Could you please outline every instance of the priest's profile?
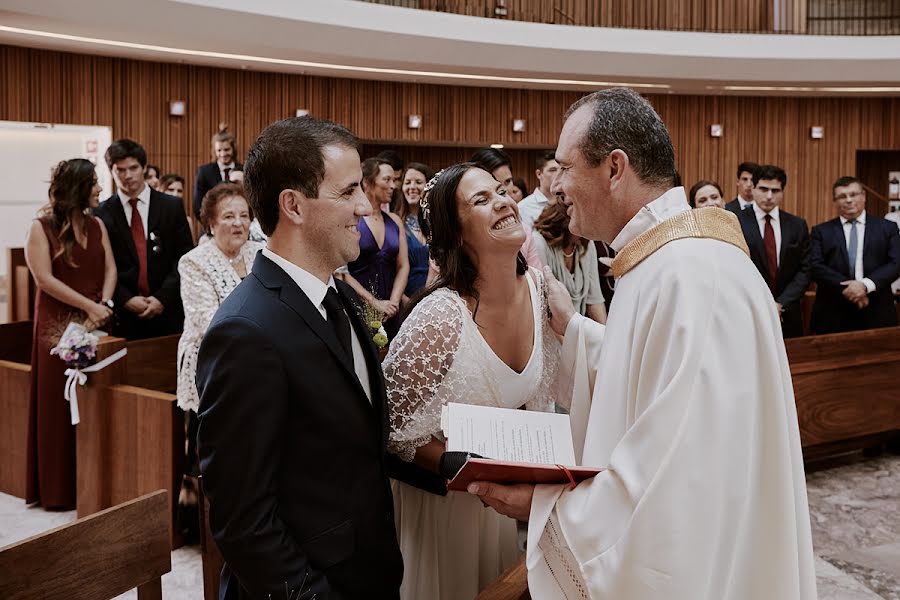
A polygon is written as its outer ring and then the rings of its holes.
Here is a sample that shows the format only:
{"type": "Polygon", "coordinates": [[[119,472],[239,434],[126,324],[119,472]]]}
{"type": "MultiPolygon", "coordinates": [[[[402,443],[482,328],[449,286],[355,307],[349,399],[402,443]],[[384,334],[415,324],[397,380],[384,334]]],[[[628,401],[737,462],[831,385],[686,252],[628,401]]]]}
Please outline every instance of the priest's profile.
{"type": "Polygon", "coordinates": [[[554,330],[564,337],[560,370],[565,373],[565,392],[572,394],[571,422],[579,465],[608,467],[604,472],[575,486],[472,484],[468,490],[502,513],[528,522],[527,561],[529,590],[533,599],[700,600],[807,600],[816,598],[814,562],[804,473],[794,395],[778,312],[768,287],[752,263],[736,217],[717,207],[690,210],[682,187],[674,187],[675,155],[668,130],[648,102],[630,89],[616,88],[590,94],[572,105],[566,115],[556,155],[560,170],[551,191],[564,196],[574,235],[610,242],[617,254],[612,266],[617,292],[606,327],[574,313],[565,288],[554,283],[549,290],[554,330]]]}

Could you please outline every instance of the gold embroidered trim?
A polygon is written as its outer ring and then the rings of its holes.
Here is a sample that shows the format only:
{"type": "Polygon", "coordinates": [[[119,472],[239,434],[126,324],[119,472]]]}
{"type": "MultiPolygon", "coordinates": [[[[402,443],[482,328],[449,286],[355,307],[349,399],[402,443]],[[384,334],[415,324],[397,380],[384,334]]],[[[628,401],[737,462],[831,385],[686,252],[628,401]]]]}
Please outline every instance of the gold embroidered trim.
{"type": "Polygon", "coordinates": [[[687,238],[707,238],[719,240],[736,246],[749,256],[749,251],[739,223],[736,216],[732,212],[716,207],[704,207],[683,212],[646,231],[629,242],[616,256],[612,263],[612,271],[615,278],[619,278],[641,263],[645,259],[671,241],[687,238]]]}

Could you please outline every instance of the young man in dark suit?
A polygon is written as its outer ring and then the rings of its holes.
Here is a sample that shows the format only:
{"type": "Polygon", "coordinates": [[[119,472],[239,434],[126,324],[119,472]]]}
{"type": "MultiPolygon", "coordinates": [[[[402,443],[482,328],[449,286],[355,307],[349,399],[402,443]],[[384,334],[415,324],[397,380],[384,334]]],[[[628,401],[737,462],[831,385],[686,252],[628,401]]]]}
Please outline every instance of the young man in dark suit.
{"type": "Polygon", "coordinates": [[[105,158],[116,184],[117,192],[94,209],[94,214],[103,220],[108,232],[118,272],[118,280],[113,304],[118,322],[113,329],[114,333],[131,340],[175,334],[182,332],[184,320],[180,290],[180,280],[177,268],[180,257],[194,246],[181,199],[158,192],[146,184],[144,174],[147,161],[146,152],[140,144],[128,139],[119,139],[108,148],[105,158]]]}
{"type": "Polygon", "coordinates": [[[385,451],[389,427],[384,381],[373,339],[354,306],[358,300],[350,287],[332,277],[332,272],[359,256],[358,219],[372,211],[360,187],[361,174],[357,140],[348,130],[331,122],[306,117],[274,122],[259,135],[249,152],[243,175],[249,201],[268,240],[246,279],[223,302],[208,328],[199,352],[197,378],[200,399],[199,454],[205,494],[209,500],[210,528],[225,560],[221,598],[397,599],[404,567],[394,528],[393,503],[385,451]]]}
{"type": "Polygon", "coordinates": [[[860,182],[853,177],[843,176],[833,183],[833,201],[839,217],[813,227],[811,235],[810,254],[811,275],[817,286],[811,326],[814,333],[821,334],[896,326],[898,322],[890,283],[900,276],[900,237],[895,223],[867,214],[865,193],[860,182]]]}
{"type": "Polygon", "coordinates": [[[765,165],[755,168],[752,181],[754,201],[737,215],[750,252],[751,259],[770,288],[781,316],[783,337],[788,338],[803,335],[801,300],[810,283],[808,258],[809,242],[809,230],[805,220],[780,209],[783,200],[787,177],[783,169],[772,165],[765,165]]]}
{"type": "Polygon", "coordinates": [[[231,181],[231,172],[242,170],[242,165],[234,160],[237,153],[235,139],[225,125],[212,137],[212,150],[217,160],[200,166],[195,176],[192,199],[193,210],[195,217],[199,220],[202,200],[208,191],[220,183],[231,181]]]}
{"type": "Polygon", "coordinates": [[[760,166],[752,162],[742,162],[737,169],[737,179],[736,183],[737,189],[737,196],[731,201],[726,204],[724,208],[738,215],[747,207],[752,204],[754,200],[753,189],[753,173],[760,166]]]}

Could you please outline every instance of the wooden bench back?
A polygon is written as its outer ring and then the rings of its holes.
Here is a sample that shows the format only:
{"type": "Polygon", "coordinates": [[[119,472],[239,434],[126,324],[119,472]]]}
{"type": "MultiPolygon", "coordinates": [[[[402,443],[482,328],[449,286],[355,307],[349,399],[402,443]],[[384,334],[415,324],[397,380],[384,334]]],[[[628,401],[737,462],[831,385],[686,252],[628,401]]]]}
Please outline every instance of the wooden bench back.
{"type": "Polygon", "coordinates": [[[0,598],[7,600],[22,600],[36,598],[44,600],[109,600],[137,586],[139,600],[161,600],[161,576],[171,570],[167,508],[167,492],[161,490],[100,512],[12,545],[0,550],[0,598]]]}
{"type": "Polygon", "coordinates": [[[30,365],[32,348],[33,325],[33,321],[17,321],[0,325],[0,360],[30,365]]]}
{"type": "Polygon", "coordinates": [[[33,319],[34,301],[36,286],[25,261],[24,248],[18,247],[8,247],[7,252],[7,322],[29,320],[33,319]]]}

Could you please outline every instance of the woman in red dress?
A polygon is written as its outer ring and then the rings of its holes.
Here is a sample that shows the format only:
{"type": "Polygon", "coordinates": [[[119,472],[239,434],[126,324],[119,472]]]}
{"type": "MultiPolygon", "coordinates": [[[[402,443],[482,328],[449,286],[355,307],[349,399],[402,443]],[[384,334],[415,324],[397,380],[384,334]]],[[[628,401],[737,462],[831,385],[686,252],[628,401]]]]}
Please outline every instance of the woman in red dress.
{"type": "Polygon", "coordinates": [[[75,431],[64,395],[65,365],[61,359],[50,354],[68,323],[74,320],[85,323],[88,328],[103,326],[112,316],[111,298],[115,289],[117,273],[106,230],[101,220],[90,215],[90,210],[98,205],[100,191],[93,163],[83,159],[73,159],[59,163],[52,172],[49,193],[49,203],[31,224],[25,250],[26,261],[37,284],[31,366],[31,395],[28,439],[26,503],[39,503],[47,509],[66,510],[75,507],[75,431]]]}

